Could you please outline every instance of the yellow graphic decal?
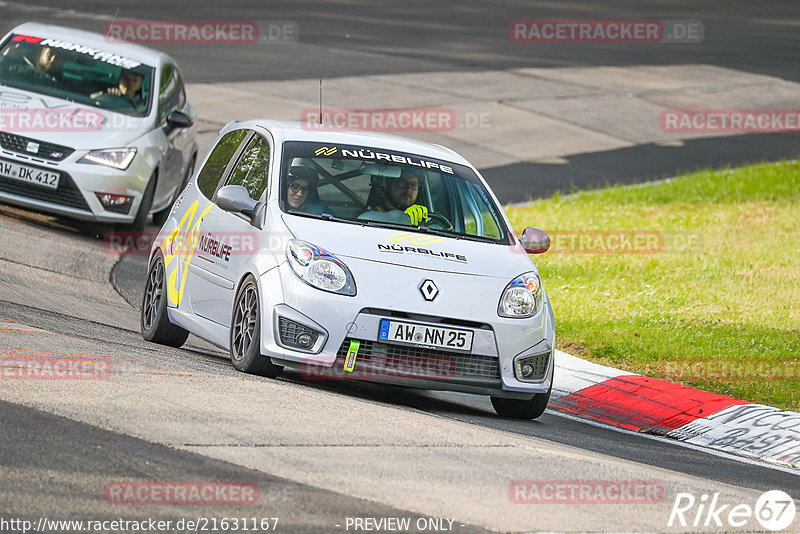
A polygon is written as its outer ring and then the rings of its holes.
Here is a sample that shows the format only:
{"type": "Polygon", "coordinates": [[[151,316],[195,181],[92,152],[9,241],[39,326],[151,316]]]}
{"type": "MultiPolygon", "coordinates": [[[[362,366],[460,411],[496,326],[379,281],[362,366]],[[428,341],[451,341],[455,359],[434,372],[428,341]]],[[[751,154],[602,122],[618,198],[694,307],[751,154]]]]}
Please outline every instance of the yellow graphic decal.
{"type": "Polygon", "coordinates": [[[211,208],[212,204],[208,205],[195,221],[199,201],[195,201],[186,211],[178,227],[169,234],[163,244],[163,250],[167,275],[167,293],[169,301],[173,306],[178,306],[182,299],[188,268],[188,264],[191,260],[200,232],[200,223],[211,208]],[[177,257],[183,264],[182,274],[179,284],[177,278],[179,262],[172,263],[177,257]]]}
{"type": "Polygon", "coordinates": [[[353,372],[358,351],[360,347],[360,341],[356,340],[352,340],[349,347],[345,360],[343,370],[347,372],[353,372]]]}
{"type": "Polygon", "coordinates": [[[322,155],[329,156],[334,155],[337,151],[337,147],[330,147],[325,146],[318,148],[314,153],[318,156],[322,155]]]}
{"type": "Polygon", "coordinates": [[[390,238],[393,243],[395,243],[409,239],[410,239],[412,244],[419,245],[426,245],[442,241],[442,238],[434,237],[431,238],[427,237],[415,237],[415,234],[409,233],[390,234],[390,238]]]}

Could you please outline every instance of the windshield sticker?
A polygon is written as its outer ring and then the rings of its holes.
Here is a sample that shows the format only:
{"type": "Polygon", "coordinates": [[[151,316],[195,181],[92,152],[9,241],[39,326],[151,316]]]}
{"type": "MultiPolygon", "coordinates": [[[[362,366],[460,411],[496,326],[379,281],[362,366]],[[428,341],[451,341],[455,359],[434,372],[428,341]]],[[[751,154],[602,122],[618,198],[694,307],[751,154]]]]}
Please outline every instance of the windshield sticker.
{"type": "Polygon", "coordinates": [[[390,162],[432,169],[437,169],[449,174],[454,174],[452,167],[445,165],[441,165],[435,162],[424,160],[418,157],[415,160],[414,157],[395,154],[390,154],[382,152],[373,151],[369,149],[350,150],[342,149],[342,156],[351,158],[364,160],[365,159],[382,160],[390,162]]]}
{"type": "Polygon", "coordinates": [[[315,150],[314,154],[317,156],[330,156],[336,153],[337,151],[337,147],[330,147],[324,146],[315,150]]]}
{"type": "Polygon", "coordinates": [[[11,40],[14,42],[24,42],[36,44],[43,47],[51,47],[74,52],[92,57],[93,59],[126,69],[132,69],[141,65],[140,62],[109,52],[100,50],[86,46],[64,41],[21,35],[17,35],[11,40]]]}

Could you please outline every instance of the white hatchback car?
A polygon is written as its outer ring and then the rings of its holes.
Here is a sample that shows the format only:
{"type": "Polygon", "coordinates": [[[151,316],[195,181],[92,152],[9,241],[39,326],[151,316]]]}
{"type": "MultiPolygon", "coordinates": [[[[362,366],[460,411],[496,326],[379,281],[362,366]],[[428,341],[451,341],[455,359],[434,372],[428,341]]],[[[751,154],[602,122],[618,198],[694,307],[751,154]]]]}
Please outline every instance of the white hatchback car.
{"type": "Polygon", "coordinates": [[[0,41],[0,201],[81,220],[129,225],[136,230],[143,229],[147,216],[153,212],[155,223],[160,226],[166,219],[172,204],[191,176],[197,152],[196,131],[193,125],[197,112],[187,101],[177,63],[167,55],[139,45],[111,42],[99,34],[51,25],[27,23],[15,28],[0,41]]]}
{"type": "Polygon", "coordinates": [[[443,147],[384,134],[310,131],[295,123],[248,119],[227,124],[200,169],[177,200],[152,249],[141,309],[141,329],[145,340],[181,347],[190,332],[228,350],[236,370],[275,377],[284,367],[298,369],[306,379],[350,378],[418,387],[489,395],[500,416],[537,418],[546,408],[552,386],[555,330],[552,310],[530,253],[542,253],[550,246],[547,234],[535,228],[526,229],[521,240],[515,236],[505,214],[477,170],[458,154],[443,147]]]}

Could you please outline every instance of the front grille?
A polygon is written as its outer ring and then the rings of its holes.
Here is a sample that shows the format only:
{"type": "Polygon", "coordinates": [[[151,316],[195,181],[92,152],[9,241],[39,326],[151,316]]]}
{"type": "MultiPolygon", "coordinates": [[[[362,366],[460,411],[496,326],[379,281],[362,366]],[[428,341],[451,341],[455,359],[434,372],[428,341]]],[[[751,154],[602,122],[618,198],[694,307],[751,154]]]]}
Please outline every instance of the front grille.
{"type": "Polygon", "coordinates": [[[6,132],[0,132],[0,146],[7,150],[29,156],[35,156],[52,161],[60,161],[64,159],[74,152],[73,148],[34,139],[6,132]],[[37,151],[28,151],[29,143],[33,143],[39,146],[37,151]]]}
{"type": "Polygon", "coordinates": [[[0,176],[0,191],[39,201],[41,201],[74,208],[89,212],[91,211],[86,201],[71,177],[65,173],[60,173],[59,185],[57,189],[53,189],[40,186],[23,181],[0,176]]]}
{"type": "Polygon", "coordinates": [[[317,340],[319,333],[303,325],[290,320],[283,317],[279,317],[279,335],[281,343],[288,346],[296,347],[300,346],[297,341],[297,337],[302,334],[309,334],[312,338],[312,343],[308,347],[313,347],[317,340]]]}
{"type": "MultiPolygon", "coordinates": [[[[369,367],[373,370],[386,370],[386,376],[410,376],[443,380],[465,378],[474,378],[500,380],[500,372],[498,358],[489,356],[468,354],[449,351],[423,349],[415,347],[361,340],[354,369],[359,371],[359,366],[369,367]]],[[[345,339],[337,353],[337,365],[345,359],[352,339],[345,339]]]]}

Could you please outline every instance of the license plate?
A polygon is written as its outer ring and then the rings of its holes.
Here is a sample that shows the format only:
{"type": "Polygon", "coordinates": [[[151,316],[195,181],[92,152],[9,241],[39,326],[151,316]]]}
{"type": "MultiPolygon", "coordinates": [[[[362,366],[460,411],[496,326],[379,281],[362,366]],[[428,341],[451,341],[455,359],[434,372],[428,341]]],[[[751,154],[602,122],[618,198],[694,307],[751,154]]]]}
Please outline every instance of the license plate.
{"type": "Polygon", "coordinates": [[[379,339],[388,342],[414,346],[422,348],[439,349],[445,349],[466,352],[471,352],[473,337],[473,332],[468,330],[456,329],[383,319],[380,322],[379,339]]]}
{"type": "Polygon", "coordinates": [[[0,161],[0,175],[10,178],[54,189],[58,187],[60,175],[55,172],[51,172],[7,161],[0,161]]]}

